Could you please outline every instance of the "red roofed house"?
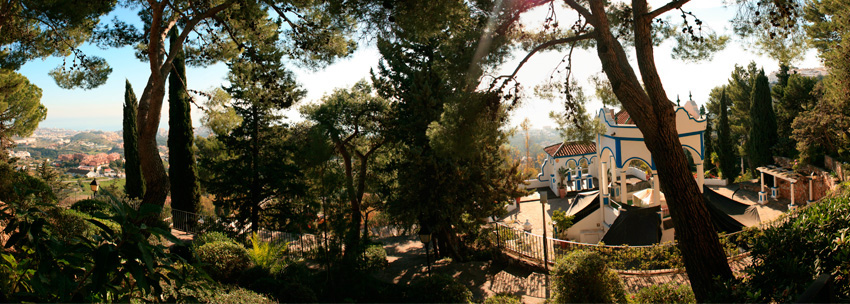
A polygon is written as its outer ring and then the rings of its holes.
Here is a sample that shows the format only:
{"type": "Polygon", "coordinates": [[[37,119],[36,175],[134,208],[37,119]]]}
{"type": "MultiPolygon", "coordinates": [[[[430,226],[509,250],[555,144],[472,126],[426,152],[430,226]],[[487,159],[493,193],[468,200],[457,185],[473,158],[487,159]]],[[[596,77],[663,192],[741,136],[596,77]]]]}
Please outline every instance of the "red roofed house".
{"type": "Polygon", "coordinates": [[[544,148],[547,156],[542,167],[542,173],[538,175],[538,180],[548,180],[550,189],[555,193],[559,192],[558,188],[561,181],[565,186],[565,190],[570,191],[577,191],[585,189],[593,189],[596,185],[592,172],[597,172],[596,151],[596,144],[592,142],[588,143],[572,142],[551,145],[544,148]],[[558,173],[561,168],[566,168],[569,172],[562,180],[558,173]]]}

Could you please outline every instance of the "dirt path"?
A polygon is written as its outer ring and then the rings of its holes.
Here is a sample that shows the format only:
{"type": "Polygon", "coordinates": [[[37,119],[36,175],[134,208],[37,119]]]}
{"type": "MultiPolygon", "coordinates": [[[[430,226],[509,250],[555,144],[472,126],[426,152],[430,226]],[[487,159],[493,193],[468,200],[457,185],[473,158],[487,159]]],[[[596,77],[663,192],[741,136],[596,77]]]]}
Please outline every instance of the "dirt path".
{"type": "MultiPolygon", "coordinates": [[[[450,275],[468,287],[473,293],[477,301],[482,301],[486,298],[494,295],[503,293],[516,295],[522,298],[523,303],[543,303],[545,299],[545,275],[516,267],[498,265],[491,262],[474,261],[462,263],[446,259],[435,262],[432,260],[432,273],[450,275]]],[[[374,274],[377,278],[386,282],[396,284],[405,284],[428,274],[427,270],[424,245],[414,236],[404,236],[380,239],[385,245],[389,265],[384,271],[374,274]]],[[[652,275],[620,275],[627,292],[633,293],[646,286],[672,282],[683,284],[690,284],[685,272],[652,275]]],[[[737,261],[729,261],[734,273],[739,274],[752,260],[748,257],[737,261]]]]}
{"type": "MultiPolygon", "coordinates": [[[[490,262],[475,261],[469,262],[454,262],[449,259],[443,259],[432,263],[431,267],[432,274],[445,274],[453,277],[468,287],[473,293],[477,301],[482,301],[486,298],[499,293],[508,293],[517,295],[522,297],[524,303],[543,303],[545,295],[545,282],[542,274],[525,271],[511,267],[499,267],[490,262]]],[[[427,276],[428,271],[426,262],[424,245],[414,236],[405,236],[380,239],[385,245],[389,265],[384,271],[374,274],[377,278],[386,282],[397,284],[405,284],[423,276],[427,276]]]]}

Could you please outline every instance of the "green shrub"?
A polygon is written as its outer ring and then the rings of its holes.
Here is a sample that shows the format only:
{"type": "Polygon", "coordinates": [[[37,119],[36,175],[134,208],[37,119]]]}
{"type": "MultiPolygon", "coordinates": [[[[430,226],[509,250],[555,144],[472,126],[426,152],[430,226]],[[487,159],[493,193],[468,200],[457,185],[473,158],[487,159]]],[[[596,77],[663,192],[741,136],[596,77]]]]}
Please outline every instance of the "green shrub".
{"type": "Polygon", "coordinates": [[[252,261],[257,266],[267,270],[273,274],[281,271],[286,265],[285,257],[288,247],[286,244],[273,244],[261,240],[256,233],[252,235],[251,241],[252,245],[249,254],[252,261]]]}
{"type": "Polygon", "coordinates": [[[522,304],[521,298],[518,296],[507,294],[500,294],[488,298],[482,303],[487,304],[522,304]]]}
{"type": "Polygon", "coordinates": [[[585,303],[589,302],[600,303],[625,302],[625,296],[624,289],[617,274],[607,266],[603,258],[599,253],[591,251],[576,250],[558,259],[552,270],[553,284],[553,301],[557,303],[585,303]]]}
{"type": "Polygon", "coordinates": [[[364,255],[363,269],[368,270],[380,270],[386,268],[388,264],[386,251],[382,245],[371,245],[366,248],[364,255]]]}
{"type": "Polygon", "coordinates": [[[85,213],[93,216],[96,212],[100,212],[106,215],[111,215],[111,209],[108,203],[99,200],[89,199],[86,199],[75,202],[70,208],[70,209],[85,213]]]}
{"type": "Polygon", "coordinates": [[[272,296],[277,301],[285,303],[312,303],[319,302],[314,291],[308,287],[298,282],[291,282],[284,280],[280,280],[266,277],[268,278],[260,278],[251,285],[250,289],[257,292],[272,296]]]}
{"type": "Polygon", "coordinates": [[[687,285],[679,285],[672,283],[666,283],[659,285],[651,285],[640,289],[638,293],[634,295],[634,301],[638,303],[696,303],[696,302],[692,289],[687,285]]]}
{"type": "Polygon", "coordinates": [[[220,232],[206,232],[199,235],[194,238],[193,243],[193,248],[198,248],[208,243],[221,242],[225,242],[236,243],[234,240],[228,237],[224,234],[220,232]]]}
{"type": "Polygon", "coordinates": [[[654,270],[659,269],[684,268],[684,263],[677,246],[666,244],[659,244],[648,247],[607,248],[603,247],[597,249],[611,268],[623,270],[654,270]]]}
{"type": "Polygon", "coordinates": [[[252,291],[240,288],[231,288],[221,287],[210,292],[207,296],[199,299],[206,303],[227,304],[241,304],[245,303],[260,304],[270,304],[277,303],[267,297],[252,291]]]}
{"type": "Polygon", "coordinates": [[[250,263],[250,258],[247,250],[242,246],[232,242],[212,242],[200,246],[197,250],[198,261],[202,263],[202,267],[213,279],[223,282],[230,282],[236,279],[236,276],[248,267],[250,263]]]}
{"type": "Polygon", "coordinates": [[[418,302],[445,303],[468,303],[472,301],[472,292],[464,285],[456,281],[453,277],[441,274],[436,274],[431,276],[422,278],[417,280],[412,283],[410,288],[411,292],[409,299],[418,302]]]}
{"type": "Polygon", "coordinates": [[[827,273],[834,275],[834,290],[837,298],[850,299],[850,231],[847,226],[850,221],[850,198],[844,193],[840,195],[825,199],[791,215],[788,220],[780,225],[766,229],[753,235],[750,241],[752,259],[757,262],[744,270],[749,278],[746,283],[749,294],[758,295],[760,302],[793,302],[819,275],[827,273]]]}
{"type": "Polygon", "coordinates": [[[271,273],[266,269],[257,266],[253,266],[243,271],[240,275],[237,281],[238,285],[248,288],[256,281],[262,278],[270,277],[271,273]]]}

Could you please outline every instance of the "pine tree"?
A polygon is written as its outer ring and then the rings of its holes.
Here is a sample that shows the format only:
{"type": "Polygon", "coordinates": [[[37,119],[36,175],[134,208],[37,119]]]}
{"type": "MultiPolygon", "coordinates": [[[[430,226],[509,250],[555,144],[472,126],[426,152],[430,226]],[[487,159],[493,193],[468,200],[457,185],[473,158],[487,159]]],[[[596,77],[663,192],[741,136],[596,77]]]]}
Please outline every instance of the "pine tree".
{"type": "Polygon", "coordinates": [[[772,103],[771,95],[767,77],[764,75],[764,71],[760,70],[755,82],[751,96],[750,115],[751,127],[749,131],[748,152],[751,167],[755,168],[768,165],[773,163],[773,154],[772,149],[777,141],[777,129],[776,118],[772,103]]]}
{"type": "Polygon", "coordinates": [[[719,161],[718,168],[722,174],[722,176],[732,182],[737,176],[735,168],[735,154],[734,147],[731,136],[730,124],[727,110],[729,101],[725,89],[721,92],[719,115],[717,145],[717,153],[719,157],[719,161]]]}
{"type": "MultiPolygon", "coordinates": [[[[169,174],[171,193],[172,210],[180,210],[190,212],[196,212],[196,208],[200,198],[200,189],[197,177],[197,169],[193,149],[193,141],[194,137],[190,112],[190,104],[188,94],[186,90],[185,57],[181,49],[173,62],[173,67],[169,76],[169,133],[168,137],[169,157],[169,174]]],[[[170,38],[173,44],[176,39],[176,31],[172,31],[170,38]]]]}
{"type": "Polygon", "coordinates": [[[137,109],[137,100],[129,80],[126,80],[123,113],[123,130],[124,146],[125,168],[126,179],[125,190],[126,194],[131,198],[142,198],[144,194],[144,181],[142,176],[139,158],[137,125],[136,121],[137,109]]]}

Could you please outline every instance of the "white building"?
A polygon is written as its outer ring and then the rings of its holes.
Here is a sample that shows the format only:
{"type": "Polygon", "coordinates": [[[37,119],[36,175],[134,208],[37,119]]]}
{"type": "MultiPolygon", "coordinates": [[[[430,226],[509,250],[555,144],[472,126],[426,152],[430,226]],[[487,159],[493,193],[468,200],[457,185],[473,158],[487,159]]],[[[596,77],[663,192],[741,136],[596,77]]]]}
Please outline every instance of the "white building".
{"type": "MultiPolygon", "coordinates": [[[[582,217],[567,232],[568,238],[588,243],[596,243],[604,238],[612,225],[629,222],[632,226],[637,216],[646,217],[646,208],[651,207],[658,215],[651,224],[659,228],[658,241],[672,240],[673,231],[660,223],[666,220],[667,208],[661,192],[656,162],[646,145],[643,135],[625,111],[616,112],[606,108],[599,111],[598,118],[607,128],[604,134],[598,134],[595,143],[585,144],[572,142],[553,145],[544,148],[547,157],[536,180],[532,180],[530,187],[547,187],[557,194],[560,183],[564,183],[566,191],[583,191],[598,188],[599,193],[580,193],[569,206],[568,214],[582,217]],[[650,170],[646,172],[629,165],[634,160],[643,161],[650,170]],[[557,172],[565,167],[570,173],[561,178],[557,172]],[[594,200],[599,207],[587,205],[588,199],[594,200]],[[623,212],[629,213],[629,218],[625,217],[618,219],[623,212]],[[650,181],[651,189],[640,189],[648,186],[645,181],[650,181]],[[643,187],[628,187],[643,182],[643,187]]],[[[675,106],[675,116],[678,136],[683,148],[692,155],[697,169],[696,178],[701,192],[703,188],[704,135],[707,121],[700,116],[696,103],[690,99],[683,107],[675,106]]],[[[619,227],[617,233],[623,233],[623,227],[619,227]]]]}

